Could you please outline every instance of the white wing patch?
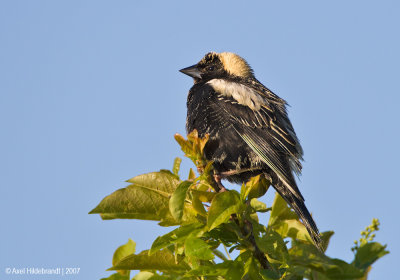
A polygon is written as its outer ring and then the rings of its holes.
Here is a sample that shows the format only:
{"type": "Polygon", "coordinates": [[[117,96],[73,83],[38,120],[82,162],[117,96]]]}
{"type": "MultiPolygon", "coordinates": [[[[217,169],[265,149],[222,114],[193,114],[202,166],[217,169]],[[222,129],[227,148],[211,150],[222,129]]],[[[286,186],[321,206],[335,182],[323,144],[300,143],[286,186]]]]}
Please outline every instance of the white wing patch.
{"type": "Polygon", "coordinates": [[[246,106],[255,111],[259,111],[262,105],[266,105],[266,101],[256,92],[252,89],[244,85],[234,82],[228,81],[221,79],[212,79],[206,83],[213,87],[214,90],[220,94],[227,97],[231,97],[236,100],[240,104],[246,106]]]}

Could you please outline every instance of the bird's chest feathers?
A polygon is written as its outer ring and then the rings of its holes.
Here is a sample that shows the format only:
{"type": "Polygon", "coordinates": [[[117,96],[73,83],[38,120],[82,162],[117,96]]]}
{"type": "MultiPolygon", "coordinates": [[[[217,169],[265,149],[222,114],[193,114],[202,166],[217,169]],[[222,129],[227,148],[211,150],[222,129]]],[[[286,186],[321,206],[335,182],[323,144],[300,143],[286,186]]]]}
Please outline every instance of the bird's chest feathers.
{"type": "Polygon", "coordinates": [[[216,97],[211,87],[204,84],[202,85],[195,85],[189,93],[187,103],[187,120],[186,125],[188,134],[195,129],[199,132],[199,136],[202,137],[206,134],[212,133],[211,129],[217,126],[217,121],[215,117],[215,111],[213,105],[216,101],[216,97]]]}

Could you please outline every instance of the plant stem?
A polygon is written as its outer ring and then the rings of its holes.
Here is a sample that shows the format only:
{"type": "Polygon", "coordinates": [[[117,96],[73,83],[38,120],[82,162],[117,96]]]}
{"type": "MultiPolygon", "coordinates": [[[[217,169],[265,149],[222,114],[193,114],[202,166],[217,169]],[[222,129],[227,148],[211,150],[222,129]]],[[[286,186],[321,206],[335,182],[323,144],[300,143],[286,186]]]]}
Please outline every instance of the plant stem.
{"type": "Polygon", "coordinates": [[[233,260],[232,259],[225,245],[223,244],[222,244],[224,248],[226,253],[229,260],[233,260]]]}

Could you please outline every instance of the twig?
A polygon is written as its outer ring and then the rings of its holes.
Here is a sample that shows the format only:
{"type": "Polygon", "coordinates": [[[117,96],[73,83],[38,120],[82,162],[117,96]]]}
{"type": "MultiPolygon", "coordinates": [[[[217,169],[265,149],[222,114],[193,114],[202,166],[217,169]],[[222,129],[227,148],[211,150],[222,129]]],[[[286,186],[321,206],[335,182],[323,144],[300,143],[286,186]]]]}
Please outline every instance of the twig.
{"type": "Polygon", "coordinates": [[[231,215],[232,218],[239,227],[242,232],[243,236],[248,236],[248,241],[251,243],[254,255],[259,261],[263,269],[273,270],[265,255],[259,248],[256,243],[255,238],[253,233],[253,229],[252,224],[248,220],[244,220],[244,223],[247,225],[243,227],[240,226],[239,218],[238,220],[236,213],[231,215]]]}
{"type": "Polygon", "coordinates": [[[223,244],[222,244],[224,248],[226,253],[229,260],[233,260],[232,259],[225,245],[223,244]]]}

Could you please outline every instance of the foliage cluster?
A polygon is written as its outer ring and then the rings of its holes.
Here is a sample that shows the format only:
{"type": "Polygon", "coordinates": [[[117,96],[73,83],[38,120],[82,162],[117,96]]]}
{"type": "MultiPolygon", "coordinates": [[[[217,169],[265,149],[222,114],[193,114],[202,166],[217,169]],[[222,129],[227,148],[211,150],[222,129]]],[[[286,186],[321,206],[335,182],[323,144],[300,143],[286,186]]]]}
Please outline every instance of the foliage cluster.
{"type": "MultiPolygon", "coordinates": [[[[199,139],[195,131],[186,139],[179,135],[174,136],[185,154],[196,166],[199,176],[191,169],[186,180],[179,175],[181,159],[175,158],[172,170],[163,170],[137,176],[128,180],[130,185],[107,196],[90,213],[100,214],[102,219],[138,219],[159,221],[159,226],[175,228],[170,232],[157,238],[149,249],[136,254],[134,241],[130,240],[116,250],[113,257],[111,270],[116,272],[104,280],[130,280],[132,270],[140,271],[132,279],[138,280],[175,279],[297,279],[366,279],[373,263],[388,252],[382,244],[373,241],[374,231],[378,230],[379,223],[375,218],[372,225],[362,232],[362,237],[352,249],[354,253],[354,260],[350,263],[334,258],[328,257],[314,246],[308,233],[296,215],[278,194],[270,208],[258,199],[268,191],[270,182],[258,175],[242,186],[240,192],[232,190],[217,193],[212,173],[212,162],[207,162],[202,155],[207,139],[199,139]],[[260,223],[258,213],[270,213],[268,224],[260,223]]],[[[323,246],[324,252],[334,231],[322,232],[323,246]]]]}

